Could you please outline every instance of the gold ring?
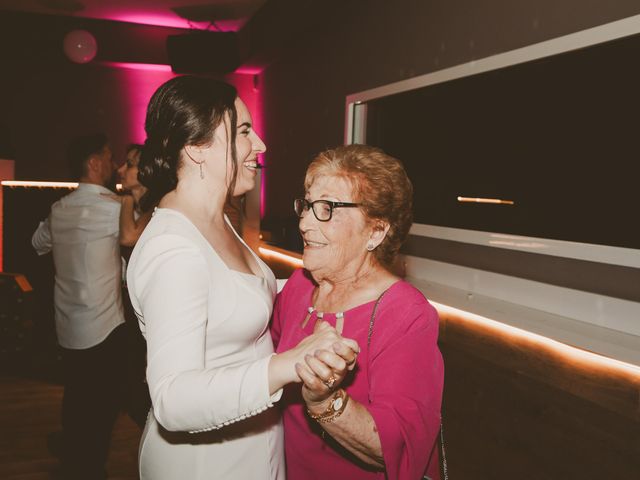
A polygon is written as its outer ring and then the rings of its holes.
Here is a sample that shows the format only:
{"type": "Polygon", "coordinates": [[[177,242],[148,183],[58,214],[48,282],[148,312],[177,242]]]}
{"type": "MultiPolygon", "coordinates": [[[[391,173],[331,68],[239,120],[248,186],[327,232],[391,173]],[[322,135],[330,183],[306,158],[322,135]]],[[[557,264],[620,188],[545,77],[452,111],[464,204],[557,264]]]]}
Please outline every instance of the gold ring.
{"type": "Polygon", "coordinates": [[[327,388],[332,389],[334,384],[335,384],[336,379],[332,376],[328,379],[323,381],[323,382],[327,388]]]}

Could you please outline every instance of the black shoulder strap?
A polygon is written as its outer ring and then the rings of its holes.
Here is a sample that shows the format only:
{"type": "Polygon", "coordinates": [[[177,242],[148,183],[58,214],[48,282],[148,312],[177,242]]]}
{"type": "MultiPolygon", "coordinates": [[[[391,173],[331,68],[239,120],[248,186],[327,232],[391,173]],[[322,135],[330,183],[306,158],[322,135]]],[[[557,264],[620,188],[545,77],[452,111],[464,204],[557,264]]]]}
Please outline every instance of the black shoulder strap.
{"type": "Polygon", "coordinates": [[[368,334],[367,343],[367,347],[369,347],[371,342],[371,338],[375,321],[375,317],[377,309],[383,296],[384,296],[387,291],[388,290],[384,290],[380,295],[376,301],[371,315],[368,334]]]}

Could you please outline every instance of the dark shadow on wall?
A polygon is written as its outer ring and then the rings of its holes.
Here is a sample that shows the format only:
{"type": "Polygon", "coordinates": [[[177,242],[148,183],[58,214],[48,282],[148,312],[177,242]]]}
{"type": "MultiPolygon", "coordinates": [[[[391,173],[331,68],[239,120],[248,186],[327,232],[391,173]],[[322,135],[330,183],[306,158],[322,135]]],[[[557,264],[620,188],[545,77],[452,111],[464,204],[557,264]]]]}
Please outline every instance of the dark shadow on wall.
{"type": "Polygon", "coordinates": [[[6,315],[12,333],[7,338],[8,361],[4,363],[4,368],[14,373],[30,375],[55,381],[60,381],[59,356],[54,321],[53,298],[54,272],[52,254],[38,256],[31,244],[31,237],[41,221],[48,216],[52,204],[64,195],[69,194],[69,189],[9,187],[3,187],[3,255],[4,271],[24,275],[33,290],[23,294],[14,288],[8,294],[7,302],[0,302],[0,314],[6,315]]]}

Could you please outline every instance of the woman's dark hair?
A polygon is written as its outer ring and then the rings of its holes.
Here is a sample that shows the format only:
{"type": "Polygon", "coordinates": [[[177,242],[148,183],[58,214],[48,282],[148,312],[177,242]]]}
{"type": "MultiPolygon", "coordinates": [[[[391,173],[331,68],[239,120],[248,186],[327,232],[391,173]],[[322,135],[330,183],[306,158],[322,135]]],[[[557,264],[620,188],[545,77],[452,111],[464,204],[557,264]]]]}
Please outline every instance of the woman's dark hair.
{"type": "Polygon", "coordinates": [[[76,137],[70,141],[67,151],[67,157],[71,175],[74,180],[79,179],[87,173],[87,162],[92,155],[100,154],[109,143],[107,136],[103,133],[93,133],[95,134],[84,135],[76,137]]]}
{"type": "Polygon", "coordinates": [[[135,151],[141,154],[142,151],[144,147],[144,145],[140,144],[132,143],[127,145],[126,150],[126,152],[127,156],[130,152],[135,151]]]}
{"type": "Polygon", "coordinates": [[[180,76],[167,81],[156,90],[149,103],[145,123],[147,138],[140,157],[138,181],[148,189],[140,201],[140,207],[145,212],[157,205],[163,196],[176,188],[182,148],[188,145],[199,146],[210,144],[213,140],[213,132],[224,120],[226,114],[229,114],[231,135],[229,141],[232,160],[232,173],[227,194],[227,202],[231,199],[237,176],[236,145],[235,147],[237,114],[234,103],[237,97],[237,91],[233,86],[218,80],[192,76],[180,76]]]}

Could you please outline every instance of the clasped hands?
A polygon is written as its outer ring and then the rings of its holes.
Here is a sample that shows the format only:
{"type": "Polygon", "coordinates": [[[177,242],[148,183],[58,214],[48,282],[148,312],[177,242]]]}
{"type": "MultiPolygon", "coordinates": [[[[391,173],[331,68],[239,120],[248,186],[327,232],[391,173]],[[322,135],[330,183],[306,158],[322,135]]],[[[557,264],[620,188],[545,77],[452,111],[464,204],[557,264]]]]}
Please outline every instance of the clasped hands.
{"type": "Polygon", "coordinates": [[[309,342],[302,362],[295,363],[295,370],[303,384],[302,389],[303,398],[310,410],[322,410],[326,402],[343,381],[348,373],[355,368],[357,357],[360,350],[356,341],[343,337],[327,322],[318,320],[315,325],[313,334],[298,344],[302,347],[305,342],[309,342]]]}

